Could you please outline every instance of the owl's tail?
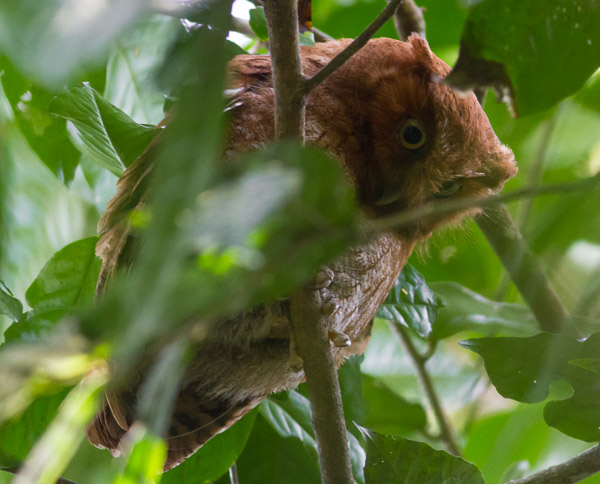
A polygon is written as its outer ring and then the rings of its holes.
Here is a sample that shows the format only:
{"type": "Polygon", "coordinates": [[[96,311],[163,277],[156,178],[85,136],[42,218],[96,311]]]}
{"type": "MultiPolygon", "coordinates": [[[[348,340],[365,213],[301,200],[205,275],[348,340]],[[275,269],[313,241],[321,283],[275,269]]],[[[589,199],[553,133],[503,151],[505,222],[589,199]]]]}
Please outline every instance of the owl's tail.
{"type": "MultiPolygon", "coordinates": [[[[217,399],[209,400],[202,400],[184,390],[179,395],[176,401],[168,436],[166,440],[168,446],[167,457],[163,471],[167,471],[180,464],[193,454],[215,435],[229,428],[257,405],[261,399],[251,400],[233,405],[217,399]]],[[[86,431],[87,437],[92,444],[99,448],[107,448],[113,456],[118,457],[121,453],[123,438],[134,422],[135,398],[133,392],[117,395],[107,395],[105,404],[86,431]]]]}

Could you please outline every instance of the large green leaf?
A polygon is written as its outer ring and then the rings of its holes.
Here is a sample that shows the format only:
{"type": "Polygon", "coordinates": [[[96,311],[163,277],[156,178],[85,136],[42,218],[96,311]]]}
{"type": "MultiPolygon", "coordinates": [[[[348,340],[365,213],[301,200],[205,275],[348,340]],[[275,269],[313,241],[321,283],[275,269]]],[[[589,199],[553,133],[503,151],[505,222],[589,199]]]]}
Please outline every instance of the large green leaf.
{"type": "Polygon", "coordinates": [[[382,380],[360,372],[359,358],[353,356],[338,370],[346,423],[349,431],[358,436],[358,432],[352,421],[382,433],[399,434],[408,432],[424,430],[427,424],[426,412],[420,404],[409,402],[388,387],[382,380]]]}
{"type": "Polygon", "coordinates": [[[26,297],[27,303],[34,309],[24,315],[19,322],[15,323],[5,332],[6,341],[15,340],[36,339],[55,324],[59,319],[80,304],[93,299],[96,283],[100,268],[100,261],[95,255],[95,247],[98,237],[91,237],[71,243],[59,251],[46,263],[35,280],[27,290],[26,297]]]}
{"type": "MultiPolygon", "coordinates": [[[[318,462],[318,454],[312,423],[310,404],[309,400],[295,391],[289,391],[270,396],[260,404],[259,409],[261,414],[279,435],[285,438],[292,437],[300,440],[313,461],[318,462]]],[[[355,436],[347,432],[352,469],[355,480],[360,483],[364,482],[363,469],[365,456],[364,451],[355,436]]]]}
{"type": "Polygon", "coordinates": [[[215,436],[205,444],[191,457],[182,464],[165,474],[161,480],[164,484],[175,483],[194,482],[199,484],[213,482],[226,472],[235,463],[245,446],[253,427],[257,412],[252,411],[229,429],[222,433],[215,436]]]}
{"type": "Polygon", "coordinates": [[[55,88],[68,81],[84,67],[99,64],[108,45],[112,40],[131,25],[148,7],[148,3],[141,0],[118,0],[85,4],[68,0],[49,0],[42,2],[35,0],[7,0],[0,3],[0,48],[25,75],[36,83],[55,88]]]}
{"type": "Polygon", "coordinates": [[[600,64],[600,6],[596,0],[550,0],[542,2],[535,0],[507,0],[500,2],[493,0],[480,1],[470,10],[461,40],[461,54],[450,79],[465,85],[506,85],[510,90],[516,112],[521,115],[527,115],[550,108],[560,100],[580,89],[600,64]]]}
{"type": "Polygon", "coordinates": [[[421,337],[428,338],[432,331],[432,326],[437,316],[439,309],[444,306],[444,301],[428,287],[424,278],[415,268],[407,264],[378,312],[377,317],[399,323],[414,330],[421,337]]]}
{"type": "Polygon", "coordinates": [[[495,335],[528,336],[539,332],[539,328],[531,312],[526,306],[492,301],[461,285],[453,282],[440,282],[431,284],[431,288],[446,301],[446,306],[439,311],[430,339],[434,341],[444,339],[463,331],[476,331],[488,335],[495,335]]]}
{"type": "Polygon", "coordinates": [[[106,100],[126,113],[139,123],[157,124],[163,117],[164,97],[155,84],[155,72],[161,63],[177,29],[183,29],[179,20],[172,17],[155,15],[150,17],[116,41],[109,51],[106,76],[106,87],[103,94],[106,100]]]}
{"type": "Polygon", "coordinates": [[[116,175],[120,175],[123,171],[146,147],[156,133],[154,127],[147,125],[141,125],[136,123],[122,111],[105,100],[98,92],[88,85],[83,85],[72,89],[57,96],[50,106],[51,111],[70,122],[69,131],[74,142],[81,151],[102,166],[116,175]]]}
{"type": "Polygon", "coordinates": [[[556,380],[565,380],[573,387],[573,394],[570,398],[547,403],[543,413],[547,423],[566,434],[584,441],[600,441],[600,396],[596,390],[600,370],[600,333],[595,333],[583,342],[568,336],[543,333],[528,338],[487,338],[468,340],[460,343],[465,347],[479,354],[483,357],[488,374],[499,393],[505,397],[524,402],[532,403],[544,400],[549,395],[549,385],[556,380]]]}
{"type": "Polygon", "coordinates": [[[365,482],[374,484],[400,482],[407,484],[446,484],[455,483],[484,484],[481,474],[474,465],[458,457],[453,456],[444,451],[435,450],[427,444],[404,439],[400,437],[380,434],[366,428],[359,427],[366,442],[367,458],[365,469],[365,482]]]}
{"type": "Polygon", "coordinates": [[[33,85],[21,75],[17,71],[6,57],[0,55],[0,76],[3,90],[11,106],[14,117],[24,137],[43,163],[60,179],[68,184],[73,178],[80,154],[70,141],[67,133],[65,120],[51,116],[48,109],[53,97],[52,93],[38,86],[33,85]]]}
{"type": "Polygon", "coordinates": [[[18,418],[9,421],[0,426],[0,467],[11,467],[18,464],[23,461],[30,451],[35,443],[41,436],[47,426],[55,416],[59,406],[67,394],[67,390],[64,390],[55,395],[38,397],[18,418]]]}

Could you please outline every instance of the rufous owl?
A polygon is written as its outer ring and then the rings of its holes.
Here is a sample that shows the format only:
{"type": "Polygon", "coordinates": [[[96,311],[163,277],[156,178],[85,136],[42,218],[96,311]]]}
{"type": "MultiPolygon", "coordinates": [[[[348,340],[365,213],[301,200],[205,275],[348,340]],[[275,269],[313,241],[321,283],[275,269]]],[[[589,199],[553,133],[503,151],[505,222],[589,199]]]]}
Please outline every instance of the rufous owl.
{"type": "MultiPolygon", "coordinates": [[[[516,171],[513,153],[497,139],[485,114],[474,95],[460,96],[441,81],[451,69],[431,52],[425,40],[415,35],[406,42],[383,38],[372,40],[310,94],[306,108],[306,142],[319,146],[342,165],[355,191],[366,221],[450,199],[485,197],[496,193],[516,171]]],[[[168,437],[168,455],[164,470],[177,466],[216,434],[228,428],[271,393],[297,387],[305,375],[290,359],[289,301],[281,300],[212,324],[208,337],[200,344],[185,377],[175,405],[168,437]]],[[[434,219],[427,219],[373,237],[369,242],[348,249],[319,274],[323,299],[331,302],[327,323],[337,367],[350,355],[364,352],[375,313],[390,291],[417,242],[428,237],[438,225],[461,218],[466,213],[455,213],[434,219]]],[[[269,55],[241,55],[229,62],[229,93],[233,93],[229,134],[224,150],[225,158],[255,149],[274,138],[274,98],[269,55]]],[[[96,251],[103,261],[99,290],[120,267],[129,266],[137,243],[122,214],[141,205],[147,199],[147,178],[151,172],[158,138],[125,172],[98,228],[102,235],[96,251]]],[[[87,436],[93,444],[119,454],[120,441],[135,419],[136,392],[123,390],[107,397],[106,403],[88,429],[87,436]]],[[[342,39],[300,48],[304,75],[313,76],[351,42],[342,39]]]]}

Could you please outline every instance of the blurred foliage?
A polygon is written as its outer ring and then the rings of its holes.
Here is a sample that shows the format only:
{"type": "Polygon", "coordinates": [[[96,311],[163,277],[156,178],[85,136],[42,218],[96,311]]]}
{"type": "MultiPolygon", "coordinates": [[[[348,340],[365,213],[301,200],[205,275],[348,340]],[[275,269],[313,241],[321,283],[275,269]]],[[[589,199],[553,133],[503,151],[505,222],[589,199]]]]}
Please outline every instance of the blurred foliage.
{"type": "MultiPolygon", "coordinates": [[[[50,482],[60,474],[81,483],[157,482],[166,448],[159,435],[179,380],[173,377],[165,386],[163,374],[181,374],[188,356],[183,321],[195,312],[222,317],[261,301],[284,296],[342,250],[354,235],[357,208],[339,167],[318,150],[287,144],[271,145],[224,170],[218,162],[226,120],[222,114],[225,61],[244,50],[226,39],[228,2],[207,2],[188,12],[202,27],[151,11],[143,1],[9,0],[0,5],[0,326],[6,340],[0,349],[0,468],[27,463],[24,472],[31,482],[50,482]],[[126,280],[118,278],[104,300],[91,305],[100,262],[94,255],[95,225],[116,188],[116,179],[156,135],[163,139],[150,211],[137,214],[148,240],[137,270],[126,280]],[[143,390],[142,421],[129,433],[130,445],[119,460],[83,441],[83,429],[97,408],[109,357],[130,369],[150,347],[158,351],[143,390]],[[177,98],[179,115],[168,131],[153,128],[177,98]]],[[[503,482],[564,461],[587,447],[581,440],[597,442],[597,336],[581,341],[538,333],[535,322],[477,227],[470,221],[438,233],[414,255],[378,315],[366,356],[349,359],[339,371],[354,475],[357,482],[440,482],[439,476],[471,482],[503,482]],[[443,452],[436,422],[407,355],[383,318],[409,327],[414,344],[424,354],[435,350],[427,362],[427,370],[470,464],[443,452]],[[464,338],[483,361],[456,344],[464,338]]],[[[600,171],[600,75],[589,77],[598,66],[598,7],[595,1],[510,2],[422,0],[429,41],[434,52],[451,64],[457,60],[461,38],[483,57],[505,63],[522,117],[515,119],[489,94],[485,107],[498,136],[515,151],[521,173],[506,188],[573,181],[600,171]]],[[[227,469],[236,461],[240,483],[319,483],[320,477],[309,403],[302,388],[269,397],[231,429],[215,437],[190,459],[162,477],[162,482],[228,482],[227,469]]],[[[581,307],[580,301],[598,300],[600,259],[599,194],[587,192],[518,202],[510,206],[534,252],[539,256],[560,296],[590,334],[599,326],[600,306],[581,307]]],[[[379,13],[382,0],[324,0],[313,3],[313,25],[335,37],[355,37],[379,13]]],[[[268,35],[260,7],[249,12],[251,29],[264,40],[268,35]]],[[[377,35],[397,37],[391,21],[377,35]]],[[[250,6],[236,1],[235,13],[244,15],[250,6]]],[[[0,483],[10,480],[0,471],[0,483]]]]}

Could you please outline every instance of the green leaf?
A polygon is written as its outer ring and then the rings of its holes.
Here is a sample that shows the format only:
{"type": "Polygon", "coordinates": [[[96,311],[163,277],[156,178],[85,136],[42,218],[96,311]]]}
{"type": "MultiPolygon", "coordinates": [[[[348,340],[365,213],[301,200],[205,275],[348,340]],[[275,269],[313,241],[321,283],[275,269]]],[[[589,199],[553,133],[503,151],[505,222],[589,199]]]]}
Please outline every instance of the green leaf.
{"type": "Polygon", "coordinates": [[[600,8],[596,0],[548,0],[541,3],[535,0],[507,0],[500,2],[493,0],[480,1],[470,10],[461,38],[461,54],[450,79],[465,77],[477,84],[504,84],[510,87],[514,107],[517,113],[524,116],[550,108],[562,99],[579,90],[600,64],[600,8]]]}
{"type": "Polygon", "coordinates": [[[120,33],[124,31],[148,9],[147,3],[141,0],[116,0],[109,2],[94,3],[92,8],[74,8],[75,4],[68,0],[47,0],[42,3],[35,0],[7,0],[0,3],[0,50],[8,55],[17,68],[37,84],[55,88],[70,80],[85,67],[99,64],[107,47],[120,33]]]}
{"type": "Polygon", "coordinates": [[[155,72],[162,62],[168,47],[172,41],[175,33],[182,27],[178,19],[162,15],[155,15],[149,17],[125,35],[120,37],[110,49],[108,58],[106,76],[106,87],[103,93],[105,99],[112,104],[126,113],[139,123],[146,123],[157,124],[163,117],[164,96],[155,84],[155,72]]]}
{"type": "Polygon", "coordinates": [[[225,473],[236,461],[244,449],[249,436],[253,428],[257,412],[252,411],[226,431],[215,436],[200,448],[195,454],[180,465],[165,474],[161,480],[162,484],[174,484],[186,482],[192,482],[200,484],[213,482],[225,473]]]}
{"type": "Polygon", "coordinates": [[[0,467],[12,467],[22,462],[28,454],[37,440],[40,438],[47,426],[53,419],[57,412],[59,406],[67,394],[67,389],[50,396],[43,396],[39,397],[17,418],[0,425],[0,467]]]}
{"type": "Polygon", "coordinates": [[[23,305],[17,298],[13,297],[12,293],[4,283],[4,282],[0,280],[0,314],[4,314],[10,318],[14,321],[17,321],[21,316],[23,312],[23,305]]]}
{"type": "Polygon", "coordinates": [[[132,446],[127,459],[127,464],[123,472],[114,479],[114,484],[151,483],[155,482],[156,476],[162,472],[167,455],[167,446],[164,440],[156,436],[141,424],[136,422],[132,426],[128,431],[129,443],[132,446]]]}
{"type": "Polygon", "coordinates": [[[68,184],[72,181],[78,162],[80,154],[70,141],[67,133],[65,120],[51,116],[48,108],[53,98],[52,93],[31,83],[19,74],[7,58],[3,56],[0,59],[0,76],[3,90],[10,104],[14,116],[24,137],[40,159],[59,179],[68,184]]]}
{"type": "Polygon", "coordinates": [[[88,85],[83,85],[72,89],[56,97],[49,108],[52,112],[69,121],[69,131],[74,142],[79,149],[93,160],[116,175],[120,175],[127,166],[139,156],[157,132],[152,126],[136,124],[130,117],[107,101],[96,91],[88,85]]]}
{"type": "MultiPolygon", "coordinates": [[[[238,474],[240,483],[249,484],[280,483],[291,484],[321,484],[319,464],[312,454],[307,452],[301,441],[294,438],[282,438],[260,414],[256,421],[244,450],[237,461],[238,474]]],[[[230,480],[227,476],[224,483],[229,484],[230,480]]]]}
{"type": "MultiPolygon", "coordinates": [[[[263,400],[259,406],[260,413],[281,437],[292,437],[300,440],[313,461],[318,462],[318,453],[315,441],[309,400],[295,391],[289,391],[270,396],[268,399],[263,400]]],[[[351,433],[347,432],[352,469],[355,480],[360,483],[364,482],[362,471],[365,457],[364,451],[356,438],[351,433]]]]}
{"type": "Polygon", "coordinates": [[[455,483],[484,484],[481,474],[474,465],[458,457],[453,456],[444,451],[439,451],[424,443],[412,441],[395,436],[380,434],[366,428],[358,427],[366,442],[367,458],[365,469],[365,482],[376,484],[382,483],[401,482],[408,484],[436,484],[455,483]]]}
{"type": "Polygon", "coordinates": [[[498,334],[514,336],[529,336],[539,332],[539,328],[532,313],[526,306],[492,301],[457,283],[451,282],[438,282],[431,284],[431,288],[446,301],[445,307],[441,308],[430,336],[430,340],[437,341],[452,336],[463,331],[476,331],[486,335],[498,334]]]}
{"type": "Polygon", "coordinates": [[[549,425],[572,437],[591,442],[600,440],[600,396],[596,390],[597,380],[597,371],[588,368],[590,360],[596,360],[600,351],[600,333],[593,334],[586,341],[579,341],[569,336],[543,333],[527,338],[486,338],[463,341],[461,345],[479,354],[483,357],[488,375],[498,391],[502,396],[524,402],[531,403],[542,401],[548,396],[550,384],[557,380],[566,380],[574,390],[571,398],[547,403],[544,410],[544,418],[549,425]]]}
{"type": "Polygon", "coordinates": [[[268,34],[267,23],[263,6],[249,10],[249,22],[250,26],[255,34],[260,40],[264,41],[268,41],[268,34]]]}
{"type": "Polygon", "coordinates": [[[377,317],[399,323],[414,330],[421,337],[428,338],[432,331],[432,326],[437,316],[439,309],[444,306],[444,301],[428,287],[424,278],[415,268],[407,264],[378,312],[377,317]]]}
{"type": "Polygon", "coordinates": [[[81,303],[89,302],[94,298],[95,287],[100,268],[100,261],[95,255],[95,247],[98,237],[90,237],[69,244],[55,254],[46,264],[26,292],[26,301],[34,309],[25,314],[19,322],[13,324],[5,333],[6,341],[36,339],[47,330],[53,327],[58,320],[81,303]]]}

